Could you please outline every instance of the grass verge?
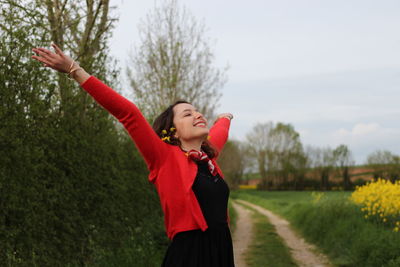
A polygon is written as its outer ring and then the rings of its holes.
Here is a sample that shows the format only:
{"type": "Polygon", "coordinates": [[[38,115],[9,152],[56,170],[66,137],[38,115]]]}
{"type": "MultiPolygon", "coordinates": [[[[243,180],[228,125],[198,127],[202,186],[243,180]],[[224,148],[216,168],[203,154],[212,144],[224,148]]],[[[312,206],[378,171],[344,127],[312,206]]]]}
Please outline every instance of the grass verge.
{"type": "Polygon", "coordinates": [[[232,200],[230,197],[228,202],[229,216],[229,225],[231,233],[233,233],[235,231],[236,227],[237,217],[237,213],[235,209],[234,209],[232,204],[232,200]]]}

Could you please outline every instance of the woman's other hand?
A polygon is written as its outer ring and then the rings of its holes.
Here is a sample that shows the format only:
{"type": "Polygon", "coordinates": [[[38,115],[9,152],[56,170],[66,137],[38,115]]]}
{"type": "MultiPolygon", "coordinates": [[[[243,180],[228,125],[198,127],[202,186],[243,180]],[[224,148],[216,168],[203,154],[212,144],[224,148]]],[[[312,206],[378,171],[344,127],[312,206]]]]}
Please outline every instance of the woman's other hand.
{"type": "Polygon", "coordinates": [[[54,47],[55,53],[47,49],[43,48],[34,48],[31,50],[37,54],[33,55],[32,58],[41,62],[42,62],[45,67],[49,67],[60,72],[67,73],[69,73],[73,66],[73,64],[74,64],[78,65],[68,56],[64,54],[61,50],[56,44],[52,44],[53,49],[54,47]]]}
{"type": "Polygon", "coordinates": [[[223,113],[217,116],[217,120],[221,118],[229,118],[227,119],[231,120],[233,119],[233,115],[230,113],[223,113]]]}

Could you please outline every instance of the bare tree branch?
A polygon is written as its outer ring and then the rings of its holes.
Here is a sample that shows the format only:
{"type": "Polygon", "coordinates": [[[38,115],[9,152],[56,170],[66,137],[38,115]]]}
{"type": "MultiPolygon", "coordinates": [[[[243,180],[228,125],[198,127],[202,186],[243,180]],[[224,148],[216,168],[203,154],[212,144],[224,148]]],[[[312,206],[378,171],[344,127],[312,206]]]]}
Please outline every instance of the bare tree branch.
{"type": "Polygon", "coordinates": [[[141,44],[136,49],[135,54],[131,56],[130,68],[127,72],[130,83],[136,98],[136,102],[147,118],[152,119],[168,106],[177,100],[182,99],[189,101],[208,117],[212,117],[221,95],[219,91],[226,81],[225,70],[218,70],[212,66],[214,56],[205,36],[204,25],[198,22],[185,8],[181,8],[176,0],[169,0],[160,6],[156,6],[152,12],[148,14],[139,26],[141,44]]]}

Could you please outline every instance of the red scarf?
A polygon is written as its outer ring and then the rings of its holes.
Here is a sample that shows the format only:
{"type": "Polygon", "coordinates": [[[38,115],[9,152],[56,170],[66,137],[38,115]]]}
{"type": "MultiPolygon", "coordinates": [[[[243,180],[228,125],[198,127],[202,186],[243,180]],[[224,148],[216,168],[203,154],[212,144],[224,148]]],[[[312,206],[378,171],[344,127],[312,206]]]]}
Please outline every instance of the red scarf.
{"type": "Polygon", "coordinates": [[[205,152],[192,149],[186,153],[188,157],[194,161],[198,162],[199,161],[207,162],[208,164],[208,168],[210,172],[213,176],[215,176],[217,175],[217,171],[214,165],[205,152]]]}

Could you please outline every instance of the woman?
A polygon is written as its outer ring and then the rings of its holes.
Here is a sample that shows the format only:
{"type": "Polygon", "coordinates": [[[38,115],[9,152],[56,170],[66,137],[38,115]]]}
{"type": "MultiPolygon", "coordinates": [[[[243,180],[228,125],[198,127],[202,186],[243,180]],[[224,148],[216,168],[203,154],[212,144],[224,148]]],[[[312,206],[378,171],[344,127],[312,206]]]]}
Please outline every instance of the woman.
{"type": "Polygon", "coordinates": [[[41,62],[47,67],[66,73],[75,80],[101,105],[122,123],[132,138],[145,160],[150,171],[149,180],[156,186],[164,214],[164,221],[167,234],[172,241],[167,250],[162,266],[204,266],[211,267],[234,266],[232,243],[228,222],[227,204],[229,195],[229,188],[222,178],[222,173],[215,161],[219,152],[227,140],[230,122],[233,117],[230,113],[220,114],[212,127],[208,128],[207,120],[190,103],[183,101],[178,101],[166,109],[155,121],[152,129],[136,106],[94,77],[90,75],[69,57],[65,55],[57,45],[53,44],[55,52],[42,48],[32,49],[37,55],[31,57],[41,62]]]}

